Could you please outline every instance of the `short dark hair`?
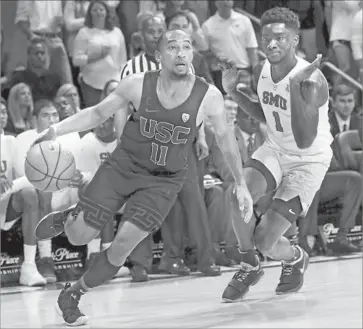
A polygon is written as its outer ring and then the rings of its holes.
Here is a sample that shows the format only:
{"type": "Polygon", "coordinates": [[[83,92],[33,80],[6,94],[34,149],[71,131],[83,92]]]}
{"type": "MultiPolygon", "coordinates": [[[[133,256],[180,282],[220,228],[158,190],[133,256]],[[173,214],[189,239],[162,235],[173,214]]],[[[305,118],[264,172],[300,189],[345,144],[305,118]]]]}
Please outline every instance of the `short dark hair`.
{"type": "Polygon", "coordinates": [[[94,0],[92,1],[91,1],[89,6],[85,17],[85,21],[84,25],[89,28],[92,28],[93,26],[92,22],[91,11],[94,5],[98,3],[99,4],[103,5],[106,10],[105,29],[112,31],[114,27],[113,19],[111,15],[110,10],[108,6],[104,1],[98,0],[94,0]]]}
{"type": "Polygon", "coordinates": [[[189,23],[190,23],[190,19],[188,15],[187,15],[185,11],[180,10],[174,13],[170,16],[165,19],[165,22],[168,29],[169,27],[169,25],[172,20],[177,17],[185,17],[188,22],[189,23]]]}
{"type": "Polygon", "coordinates": [[[287,8],[281,7],[275,7],[273,8],[268,10],[264,12],[260,20],[261,24],[261,28],[262,27],[268,24],[275,23],[283,23],[288,27],[292,29],[297,32],[298,32],[300,28],[300,24],[299,17],[291,10],[287,8]]]}
{"type": "Polygon", "coordinates": [[[352,94],[354,95],[355,94],[355,90],[350,86],[346,84],[337,84],[337,85],[333,87],[332,94],[332,99],[335,100],[337,96],[344,96],[352,94]]]}
{"type": "Polygon", "coordinates": [[[47,99],[41,99],[37,101],[36,101],[34,105],[33,115],[36,117],[38,117],[39,114],[42,109],[46,107],[52,107],[56,108],[55,104],[51,100],[47,99]]]}

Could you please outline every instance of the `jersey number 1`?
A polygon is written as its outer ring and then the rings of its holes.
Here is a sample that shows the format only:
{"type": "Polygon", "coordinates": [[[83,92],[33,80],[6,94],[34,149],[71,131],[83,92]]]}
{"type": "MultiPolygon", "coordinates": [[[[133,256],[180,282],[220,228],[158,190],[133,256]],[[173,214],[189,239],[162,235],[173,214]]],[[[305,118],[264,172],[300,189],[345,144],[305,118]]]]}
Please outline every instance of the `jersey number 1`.
{"type": "Polygon", "coordinates": [[[159,145],[153,142],[152,143],[152,147],[151,154],[150,158],[152,162],[160,166],[165,166],[166,164],[166,158],[168,150],[168,147],[163,145],[161,146],[160,147],[160,154],[158,158],[159,149],[159,145]]]}
{"type": "Polygon", "coordinates": [[[274,111],[272,112],[275,120],[275,126],[277,131],[279,132],[283,132],[283,126],[282,128],[280,117],[278,112],[274,111]]]}

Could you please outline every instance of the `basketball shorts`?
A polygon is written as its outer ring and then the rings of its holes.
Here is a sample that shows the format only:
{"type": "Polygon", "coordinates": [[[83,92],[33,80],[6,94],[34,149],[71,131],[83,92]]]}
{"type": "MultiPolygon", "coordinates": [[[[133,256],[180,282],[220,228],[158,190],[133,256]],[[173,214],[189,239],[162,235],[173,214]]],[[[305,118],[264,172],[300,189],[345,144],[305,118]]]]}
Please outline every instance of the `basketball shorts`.
{"type": "MultiPolygon", "coordinates": [[[[302,208],[302,212],[299,216],[305,216],[314,198],[320,187],[328,169],[332,158],[332,151],[330,147],[324,152],[313,155],[300,155],[289,154],[281,150],[276,150],[266,142],[254,152],[249,163],[245,167],[256,167],[257,170],[262,171],[266,168],[274,178],[274,185],[275,191],[274,199],[280,199],[286,202],[298,196],[300,200],[302,208]],[[256,165],[253,160],[258,160],[256,165]]],[[[267,173],[262,172],[265,177],[272,176],[267,173]]]]}
{"type": "Polygon", "coordinates": [[[97,230],[101,230],[106,223],[113,218],[114,214],[127,202],[124,210],[123,221],[129,221],[144,231],[153,232],[159,228],[175,202],[177,195],[181,189],[184,181],[185,173],[166,176],[154,176],[145,169],[132,162],[127,153],[120,149],[116,149],[110,160],[105,161],[100,167],[92,180],[87,187],[75,210],[75,214],[80,211],[83,211],[83,218],[87,225],[97,230]],[[112,159],[117,151],[117,162],[112,159]]]}

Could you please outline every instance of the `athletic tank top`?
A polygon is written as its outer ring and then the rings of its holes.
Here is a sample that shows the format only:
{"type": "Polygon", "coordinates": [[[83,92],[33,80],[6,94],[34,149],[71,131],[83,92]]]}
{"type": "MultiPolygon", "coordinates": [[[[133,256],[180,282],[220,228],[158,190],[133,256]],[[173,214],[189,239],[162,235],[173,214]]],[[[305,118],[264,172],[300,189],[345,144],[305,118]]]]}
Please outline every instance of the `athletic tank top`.
{"type": "Polygon", "coordinates": [[[267,136],[266,140],[273,147],[277,149],[291,154],[302,155],[311,155],[327,151],[333,139],[330,130],[330,126],[328,116],[328,99],[324,105],[319,108],[319,114],[318,133],[312,145],[306,149],[299,149],[296,144],[292,130],[291,121],[291,112],[290,89],[289,77],[298,70],[310,64],[303,59],[297,57],[298,60],[296,65],[284,79],[277,83],[274,83],[271,76],[271,64],[266,60],[261,72],[257,86],[257,90],[261,105],[267,121],[267,136]]]}
{"type": "Polygon", "coordinates": [[[139,109],[132,114],[125,126],[119,147],[128,153],[132,161],[145,168],[150,172],[155,174],[164,172],[174,173],[187,168],[187,161],[190,147],[196,136],[196,119],[199,108],[209,87],[207,83],[197,76],[194,85],[188,98],[180,105],[172,109],[165,109],[160,102],[156,92],[157,81],[160,71],[150,71],[145,73],[141,101],[139,109]]]}

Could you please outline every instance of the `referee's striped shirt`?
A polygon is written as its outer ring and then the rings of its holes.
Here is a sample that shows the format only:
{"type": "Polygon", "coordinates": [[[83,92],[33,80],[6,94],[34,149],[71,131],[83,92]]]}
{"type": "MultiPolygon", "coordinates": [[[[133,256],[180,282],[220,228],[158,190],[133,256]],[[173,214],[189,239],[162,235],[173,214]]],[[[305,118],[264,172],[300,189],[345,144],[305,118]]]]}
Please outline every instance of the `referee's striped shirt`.
{"type": "MultiPolygon", "coordinates": [[[[150,56],[145,53],[140,53],[142,54],[137,55],[131,59],[126,63],[122,69],[121,74],[121,80],[125,78],[126,76],[138,73],[149,72],[147,71],[157,70],[161,69],[161,64],[157,62],[150,56]]],[[[190,70],[194,73],[195,71],[193,65],[190,70]]]]}
{"type": "Polygon", "coordinates": [[[124,66],[121,73],[121,80],[125,78],[126,76],[138,73],[141,73],[153,70],[159,70],[161,67],[160,63],[155,62],[154,59],[145,53],[143,53],[134,57],[127,62],[124,66]]]}

